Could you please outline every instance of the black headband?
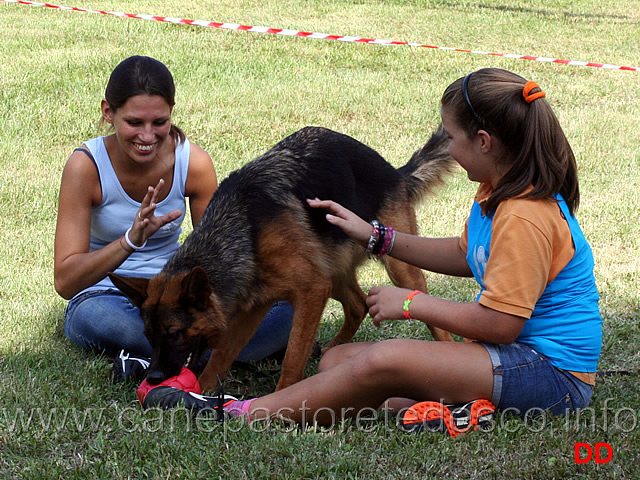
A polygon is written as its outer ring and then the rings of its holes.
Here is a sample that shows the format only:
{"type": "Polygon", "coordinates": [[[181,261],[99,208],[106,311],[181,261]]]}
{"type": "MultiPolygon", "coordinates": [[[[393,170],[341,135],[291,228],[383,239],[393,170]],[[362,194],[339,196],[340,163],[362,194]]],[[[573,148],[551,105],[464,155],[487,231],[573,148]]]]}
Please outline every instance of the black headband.
{"type": "Polygon", "coordinates": [[[474,72],[472,72],[464,77],[462,86],[462,90],[463,96],[466,102],[477,121],[481,124],[484,123],[474,109],[471,103],[468,92],[468,87],[467,87],[469,79],[474,72]]]}

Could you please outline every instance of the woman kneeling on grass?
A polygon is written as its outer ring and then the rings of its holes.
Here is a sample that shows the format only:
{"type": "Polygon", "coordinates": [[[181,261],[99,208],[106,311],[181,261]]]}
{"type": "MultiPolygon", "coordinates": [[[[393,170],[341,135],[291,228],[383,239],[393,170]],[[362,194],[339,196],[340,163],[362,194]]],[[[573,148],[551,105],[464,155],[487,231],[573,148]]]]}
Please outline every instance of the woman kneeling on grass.
{"type": "MultiPolygon", "coordinates": [[[[592,252],[574,216],[579,200],[577,169],[572,150],[550,106],[538,85],[510,72],[497,69],[482,69],[452,83],[442,95],[441,122],[450,139],[449,153],[466,170],[470,180],[480,184],[462,235],[454,238],[424,238],[398,232],[389,255],[429,271],[464,277],[474,276],[482,289],[475,302],[466,303],[449,301],[395,287],[373,287],[365,300],[376,327],[383,321],[412,318],[476,341],[470,342],[439,342],[405,339],[340,345],[328,351],[320,362],[319,373],[278,392],[255,399],[227,403],[224,411],[256,420],[279,412],[300,423],[312,418],[319,424],[332,424],[341,411],[353,417],[360,411],[386,405],[394,409],[408,408],[418,402],[434,401],[457,405],[488,398],[499,409],[525,414],[531,409],[559,414],[585,407],[590,403],[601,346],[601,326],[592,252]]],[[[327,221],[343,229],[354,241],[366,247],[382,241],[382,230],[368,223],[333,201],[308,200],[311,206],[328,210],[327,221]]]]}

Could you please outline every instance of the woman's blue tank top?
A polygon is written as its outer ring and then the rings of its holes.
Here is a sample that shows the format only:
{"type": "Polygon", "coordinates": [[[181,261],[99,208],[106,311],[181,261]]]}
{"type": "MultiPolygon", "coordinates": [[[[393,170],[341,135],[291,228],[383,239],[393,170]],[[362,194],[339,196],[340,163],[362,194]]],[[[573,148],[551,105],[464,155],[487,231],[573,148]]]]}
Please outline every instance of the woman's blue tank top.
{"type": "MultiPolygon", "coordinates": [[[[190,142],[186,139],[176,146],[173,180],[171,190],[165,199],[157,204],[156,214],[160,216],[179,209],[183,214],[177,219],[165,225],[149,238],[144,249],[133,253],[114,271],[119,275],[149,278],[158,273],[179,246],[179,239],[181,232],[181,226],[185,213],[185,186],[189,164],[190,142]]],[[[132,224],[141,204],[127,195],[119,181],[113,167],[104,143],[104,137],[99,137],[85,142],[98,171],[102,193],[102,202],[96,207],[92,209],[91,222],[90,251],[95,251],[120,238],[132,224]]],[[[93,290],[102,290],[115,288],[110,279],[106,277],[77,295],[93,290]]]]}

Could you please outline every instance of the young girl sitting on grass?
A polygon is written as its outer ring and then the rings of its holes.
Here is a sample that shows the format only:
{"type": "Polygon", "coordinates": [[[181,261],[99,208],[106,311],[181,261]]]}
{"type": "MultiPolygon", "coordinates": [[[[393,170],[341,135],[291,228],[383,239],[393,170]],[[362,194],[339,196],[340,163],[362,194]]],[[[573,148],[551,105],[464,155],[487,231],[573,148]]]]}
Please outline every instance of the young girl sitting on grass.
{"type": "MultiPolygon", "coordinates": [[[[394,242],[382,243],[391,256],[433,272],[464,277],[475,276],[481,290],[475,302],[453,302],[395,287],[373,287],[365,299],[375,326],[386,320],[412,318],[475,341],[469,342],[438,342],[408,339],[395,339],[372,343],[343,344],[326,352],[319,365],[319,373],[278,392],[255,399],[227,403],[225,411],[257,420],[277,413],[298,422],[332,423],[341,416],[356,416],[360,411],[386,405],[396,410],[431,401],[462,405],[477,399],[489,399],[496,407],[523,415],[530,409],[558,414],[583,408],[590,403],[601,346],[601,326],[592,253],[574,215],[579,203],[577,168],[571,148],[540,86],[510,72],[497,69],[482,69],[452,83],[441,98],[442,125],[450,138],[449,152],[479,187],[461,237],[450,238],[424,238],[397,232],[394,242]]],[[[364,247],[384,242],[381,228],[371,231],[373,226],[333,201],[308,200],[311,207],[328,210],[327,219],[364,247]]]]}

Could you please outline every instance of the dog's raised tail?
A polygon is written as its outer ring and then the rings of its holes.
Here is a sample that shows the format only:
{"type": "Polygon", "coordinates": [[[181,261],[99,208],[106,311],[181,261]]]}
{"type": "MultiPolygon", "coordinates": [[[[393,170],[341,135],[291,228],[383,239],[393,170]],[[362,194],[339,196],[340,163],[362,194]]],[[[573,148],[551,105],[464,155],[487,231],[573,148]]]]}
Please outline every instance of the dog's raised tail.
{"type": "Polygon", "coordinates": [[[445,175],[451,172],[454,168],[455,162],[448,152],[449,139],[440,125],[425,145],[420,149],[414,153],[408,163],[399,169],[406,182],[408,194],[412,203],[418,202],[426,195],[432,192],[435,187],[442,185],[445,175]]]}

